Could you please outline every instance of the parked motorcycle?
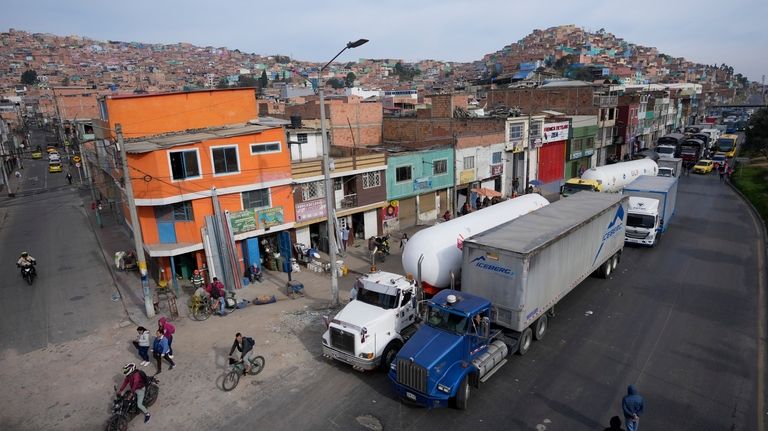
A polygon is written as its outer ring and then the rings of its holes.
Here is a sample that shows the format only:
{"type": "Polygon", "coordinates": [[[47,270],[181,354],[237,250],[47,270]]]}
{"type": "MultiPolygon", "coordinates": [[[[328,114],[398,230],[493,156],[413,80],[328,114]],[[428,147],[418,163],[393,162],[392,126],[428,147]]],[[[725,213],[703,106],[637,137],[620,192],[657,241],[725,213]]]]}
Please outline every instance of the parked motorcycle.
{"type": "Polygon", "coordinates": [[[17,264],[17,266],[21,267],[21,273],[22,277],[26,280],[29,285],[32,285],[35,277],[36,277],[36,272],[33,266],[37,263],[33,262],[32,265],[22,267],[21,266],[17,264]]]}
{"type": "MultiPolygon", "coordinates": [[[[123,431],[127,430],[128,424],[135,416],[141,413],[138,408],[135,396],[130,396],[130,391],[126,394],[117,394],[113,402],[112,413],[107,425],[107,431],[123,431]]],[[[153,376],[148,376],[150,383],[145,392],[143,403],[145,407],[149,407],[156,402],[159,392],[158,380],[153,376]]],[[[115,386],[115,393],[118,391],[115,386]]]]}
{"type": "Polygon", "coordinates": [[[263,278],[263,273],[258,265],[253,264],[248,268],[246,270],[245,277],[247,277],[252,284],[255,281],[262,282],[263,278]]]}
{"type": "Polygon", "coordinates": [[[314,259],[319,259],[320,255],[314,247],[308,247],[302,243],[294,243],[294,249],[297,256],[297,261],[301,263],[308,264],[314,259]]]}

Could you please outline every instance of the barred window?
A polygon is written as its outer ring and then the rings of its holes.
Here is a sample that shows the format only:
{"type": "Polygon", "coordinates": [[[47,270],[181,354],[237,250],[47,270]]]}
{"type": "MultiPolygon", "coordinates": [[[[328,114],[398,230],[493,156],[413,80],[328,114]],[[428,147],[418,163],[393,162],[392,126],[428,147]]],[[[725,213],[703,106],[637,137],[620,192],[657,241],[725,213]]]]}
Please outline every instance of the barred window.
{"type": "Polygon", "coordinates": [[[510,140],[517,140],[522,139],[523,129],[523,125],[521,124],[517,124],[519,125],[510,125],[509,132],[509,136],[510,140]]]}
{"type": "Polygon", "coordinates": [[[308,135],[305,133],[300,133],[298,134],[297,135],[297,142],[301,143],[299,144],[304,144],[308,143],[308,135]]]}
{"type": "Polygon", "coordinates": [[[475,166],[475,157],[473,156],[466,156],[468,157],[464,157],[463,162],[464,169],[473,169],[475,166]]]}
{"type": "Polygon", "coordinates": [[[325,193],[323,181],[313,181],[315,182],[305,183],[301,185],[302,193],[302,200],[304,201],[321,198],[325,197],[325,193]]]}
{"type": "Polygon", "coordinates": [[[534,139],[538,138],[541,134],[541,122],[536,121],[538,122],[531,122],[530,126],[529,135],[530,137],[534,139]]]}
{"type": "Polygon", "coordinates": [[[409,165],[407,166],[401,166],[396,168],[396,182],[399,182],[410,181],[412,178],[411,166],[409,165]]]}
{"type": "Polygon", "coordinates": [[[433,163],[433,167],[434,175],[438,175],[447,173],[447,159],[444,159],[440,160],[435,160],[433,163]]]}
{"type": "Polygon", "coordinates": [[[502,162],[502,152],[493,152],[492,155],[492,164],[498,164],[502,162]]]}
{"type": "Polygon", "coordinates": [[[270,196],[269,189],[256,189],[258,190],[253,190],[242,193],[243,209],[254,209],[261,208],[270,207],[270,196]]]}
{"type": "Polygon", "coordinates": [[[381,174],[379,170],[374,172],[369,172],[362,174],[362,178],[363,188],[367,189],[381,186],[381,174]]]}

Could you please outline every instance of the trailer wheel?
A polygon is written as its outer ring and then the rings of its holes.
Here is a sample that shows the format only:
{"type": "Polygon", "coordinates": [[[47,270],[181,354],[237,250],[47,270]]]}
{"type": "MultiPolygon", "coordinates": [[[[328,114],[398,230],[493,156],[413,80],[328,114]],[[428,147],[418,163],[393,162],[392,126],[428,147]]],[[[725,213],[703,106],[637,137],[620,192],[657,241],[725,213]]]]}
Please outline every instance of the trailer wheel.
{"type": "Polygon", "coordinates": [[[617,253],[613,256],[612,261],[612,270],[615,272],[617,268],[619,261],[619,254],[617,253]]]}
{"type": "Polygon", "coordinates": [[[382,371],[389,372],[391,364],[396,357],[398,352],[403,345],[397,340],[393,340],[385,349],[383,352],[380,365],[382,371]]]}
{"type": "Polygon", "coordinates": [[[607,279],[610,275],[612,271],[612,266],[611,264],[612,258],[609,258],[601,267],[599,271],[599,274],[600,278],[607,279]]]}
{"type": "Polygon", "coordinates": [[[468,383],[468,377],[465,375],[461,382],[454,400],[454,404],[456,408],[460,410],[464,410],[467,408],[468,400],[470,393],[470,387],[468,383]]]}
{"type": "Polygon", "coordinates": [[[537,320],[535,324],[533,333],[535,340],[539,341],[543,339],[547,331],[548,327],[548,318],[546,313],[543,313],[537,320]]]}
{"type": "Polygon", "coordinates": [[[518,353],[522,356],[526,354],[530,349],[532,342],[532,331],[530,327],[524,329],[520,335],[518,346],[518,353]]]}

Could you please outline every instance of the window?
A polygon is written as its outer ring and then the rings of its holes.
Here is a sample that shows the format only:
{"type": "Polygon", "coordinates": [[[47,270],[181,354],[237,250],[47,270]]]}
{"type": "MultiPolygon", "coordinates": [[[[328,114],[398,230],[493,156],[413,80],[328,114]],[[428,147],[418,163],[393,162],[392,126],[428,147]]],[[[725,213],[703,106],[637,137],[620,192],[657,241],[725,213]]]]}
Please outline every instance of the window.
{"type": "Polygon", "coordinates": [[[491,163],[494,164],[498,164],[502,162],[502,152],[498,151],[500,152],[493,152],[492,154],[491,163]]]}
{"type": "Polygon", "coordinates": [[[522,139],[523,131],[523,125],[521,124],[518,124],[514,125],[510,125],[509,128],[509,139],[512,140],[518,140],[522,139]]]}
{"type": "Polygon", "coordinates": [[[342,178],[334,178],[333,181],[334,190],[337,191],[341,191],[343,188],[343,182],[342,178]]]}
{"type": "Polygon", "coordinates": [[[269,153],[280,152],[280,142],[270,142],[272,143],[255,144],[251,144],[250,147],[251,154],[260,154],[269,153]]]}
{"type": "Polygon", "coordinates": [[[402,182],[411,180],[412,178],[411,166],[410,165],[406,166],[396,167],[396,182],[402,182]]]}
{"type": "Polygon", "coordinates": [[[531,122],[530,125],[529,136],[533,139],[540,137],[541,133],[541,129],[542,123],[537,121],[538,122],[531,122]]]}
{"type": "Polygon", "coordinates": [[[190,201],[186,201],[170,205],[172,206],[173,220],[175,221],[193,221],[194,219],[192,206],[190,201]]]}
{"type": "Polygon", "coordinates": [[[269,189],[259,189],[257,190],[253,190],[242,193],[243,209],[255,209],[269,207],[271,206],[269,189]]]}
{"type": "Polygon", "coordinates": [[[475,157],[473,156],[466,156],[468,157],[464,157],[463,162],[464,169],[473,169],[475,166],[475,157]]]}
{"type": "Polygon", "coordinates": [[[608,111],[608,120],[613,120],[615,117],[615,110],[614,108],[610,108],[608,111]]]}
{"type": "Polygon", "coordinates": [[[381,174],[379,170],[375,172],[369,172],[362,174],[362,178],[363,188],[367,189],[381,186],[381,174]]]}
{"type": "Polygon", "coordinates": [[[301,143],[299,144],[304,144],[308,143],[308,135],[305,133],[300,133],[298,134],[297,135],[297,142],[301,143]]]}
{"type": "Polygon", "coordinates": [[[186,151],[179,151],[169,152],[172,175],[172,180],[179,180],[200,177],[200,171],[197,150],[188,150],[186,151]]]}
{"type": "Polygon", "coordinates": [[[433,163],[433,167],[434,175],[438,175],[447,173],[447,159],[442,159],[444,160],[435,160],[433,163]]]}
{"type": "Polygon", "coordinates": [[[220,147],[212,148],[211,152],[213,163],[214,174],[220,174],[235,173],[239,172],[237,152],[237,147],[232,146],[230,147],[220,147]]]}
{"type": "Polygon", "coordinates": [[[588,137],[586,140],[585,149],[593,148],[594,146],[594,138],[592,137],[588,137]]]}
{"type": "Polygon", "coordinates": [[[579,138],[580,139],[574,139],[573,142],[572,147],[572,151],[578,151],[582,150],[583,146],[583,140],[579,138]]]}
{"type": "Polygon", "coordinates": [[[324,182],[322,181],[314,181],[316,182],[305,183],[301,185],[302,193],[302,200],[305,201],[325,197],[324,182]]]}

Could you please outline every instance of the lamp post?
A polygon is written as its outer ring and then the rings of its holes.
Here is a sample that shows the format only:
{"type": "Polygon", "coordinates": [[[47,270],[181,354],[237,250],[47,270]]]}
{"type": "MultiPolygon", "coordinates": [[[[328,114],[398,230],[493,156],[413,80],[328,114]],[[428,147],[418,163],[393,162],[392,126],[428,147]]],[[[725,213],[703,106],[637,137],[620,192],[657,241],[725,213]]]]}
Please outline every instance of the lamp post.
{"type": "Polygon", "coordinates": [[[338,244],[336,238],[334,198],[333,191],[333,184],[330,175],[330,143],[327,135],[324,90],[323,85],[322,72],[338,57],[347,49],[359,47],[369,41],[366,39],[360,39],[354,42],[348,42],[342,50],[320,69],[318,81],[321,126],[321,130],[323,146],[323,162],[325,189],[327,220],[327,232],[329,240],[329,251],[331,278],[331,306],[339,305],[338,275],[336,264],[337,250],[336,248],[338,244]]]}

